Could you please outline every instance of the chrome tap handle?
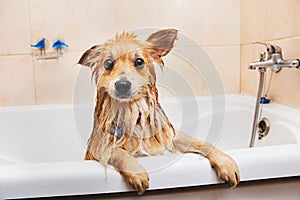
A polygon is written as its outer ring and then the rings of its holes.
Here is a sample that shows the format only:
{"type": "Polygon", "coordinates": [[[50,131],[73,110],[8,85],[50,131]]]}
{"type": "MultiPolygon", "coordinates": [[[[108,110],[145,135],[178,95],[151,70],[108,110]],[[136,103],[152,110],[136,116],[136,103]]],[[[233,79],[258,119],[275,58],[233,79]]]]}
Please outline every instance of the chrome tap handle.
{"type": "Polygon", "coordinates": [[[264,61],[265,59],[266,54],[263,50],[260,54],[260,62],[264,61]]]}
{"type": "Polygon", "coordinates": [[[269,59],[270,58],[272,54],[276,54],[277,53],[281,54],[282,50],[281,47],[278,46],[273,44],[260,42],[253,42],[253,44],[259,44],[264,45],[267,49],[269,59]]]}

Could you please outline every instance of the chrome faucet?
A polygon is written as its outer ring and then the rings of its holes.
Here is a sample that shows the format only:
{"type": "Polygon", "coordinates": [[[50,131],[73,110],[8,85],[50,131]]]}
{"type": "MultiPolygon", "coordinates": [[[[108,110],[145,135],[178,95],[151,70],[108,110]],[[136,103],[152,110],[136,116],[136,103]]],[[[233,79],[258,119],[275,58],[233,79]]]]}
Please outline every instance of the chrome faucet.
{"type": "Polygon", "coordinates": [[[261,102],[264,80],[266,69],[269,68],[274,72],[277,73],[283,68],[299,68],[300,62],[300,60],[298,59],[284,60],[282,57],[282,50],[279,46],[268,43],[255,42],[254,44],[259,44],[263,45],[267,47],[267,53],[268,55],[266,60],[265,56],[266,58],[266,52],[261,52],[260,55],[260,60],[256,62],[253,62],[249,63],[249,69],[258,69],[260,75],[259,82],[258,91],[256,100],[256,104],[255,108],[254,115],[252,130],[251,139],[249,147],[253,147],[258,126],[258,119],[260,111],[259,111],[261,107],[261,102]]]}
{"type": "Polygon", "coordinates": [[[265,69],[269,67],[272,71],[277,73],[278,72],[283,68],[299,68],[300,64],[300,60],[298,59],[284,60],[282,57],[282,49],[278,46],[273,44],[267,43],[255,42],[252,44],[260,44],[266,46],[268,56],[266,60],[265,59],[265,53],[261,53],[261,56],[260,61],[255,62],[251,62],[249,65],[249,69],[265,68],[263,69],[265,69]]]}

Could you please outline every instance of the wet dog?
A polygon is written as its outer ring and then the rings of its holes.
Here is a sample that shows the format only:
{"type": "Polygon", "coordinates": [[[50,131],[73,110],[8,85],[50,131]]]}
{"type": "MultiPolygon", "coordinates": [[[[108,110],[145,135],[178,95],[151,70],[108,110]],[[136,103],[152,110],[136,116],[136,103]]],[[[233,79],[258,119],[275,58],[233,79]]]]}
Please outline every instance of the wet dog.
{"type": "Polygon", "coordinates": [[[228,155],[209,144],[195,139],[188,135],[179,131],[175,130],[158,101],[158,91],[156,87],[156,76],[154,68],[154,63],[163,66],[163,62],[162,58],[168,54],[172,49],[177,38],[177,30],[173,29],[164,29],[153,33],[144,41],[138,40],[136,34],[124,32],[120,34],[116,34],[115,38],[109,40],[101,45],[95,45],[83,54],[78,63],[92,68],[92,74],[96,81],[97,93],[94,115],[94,124],[92,133],[90,137],[85,159],[98,161],[105,166],[112,165],[123,177],[126,182],[131,185],[141,194],[149,187],[149,178],[147,173],[143,166],[137,161],[136,157],[141,156],[152,156],[161,154],[165,151],[187,153],[195,153],[204,155],[215,169],[220,178],[231,185],[231,187],[236,187],[239,182],[239,171],[236,162],[228,155]]]}

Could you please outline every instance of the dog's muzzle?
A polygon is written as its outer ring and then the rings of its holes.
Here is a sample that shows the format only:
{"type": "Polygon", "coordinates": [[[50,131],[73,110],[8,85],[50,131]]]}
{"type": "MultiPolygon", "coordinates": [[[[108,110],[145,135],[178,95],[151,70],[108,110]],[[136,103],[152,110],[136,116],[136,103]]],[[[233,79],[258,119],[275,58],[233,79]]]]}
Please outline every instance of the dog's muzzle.
{"type": "Polygon", "coordinates": [[[116,97],[120,98],[121,99],[129,98],[131,95],[131,82],[125,79],[122,79],[115,82],[115,93],[116,97]]]}

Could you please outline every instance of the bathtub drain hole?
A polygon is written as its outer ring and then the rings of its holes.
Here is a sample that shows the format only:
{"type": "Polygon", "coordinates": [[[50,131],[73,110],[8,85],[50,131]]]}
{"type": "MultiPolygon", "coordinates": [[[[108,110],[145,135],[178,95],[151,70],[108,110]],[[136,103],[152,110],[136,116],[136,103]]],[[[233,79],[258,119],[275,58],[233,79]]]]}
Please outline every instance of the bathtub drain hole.
{"type": "Polygon", "coordinates": [[[259,141],[260,140],[264,137],[267,136],[270,130],[270,123],[268,119],[266,118],[262,118],[258,123],[257,128],[258,134],[259,132],[258,137],[259,141]]]}

